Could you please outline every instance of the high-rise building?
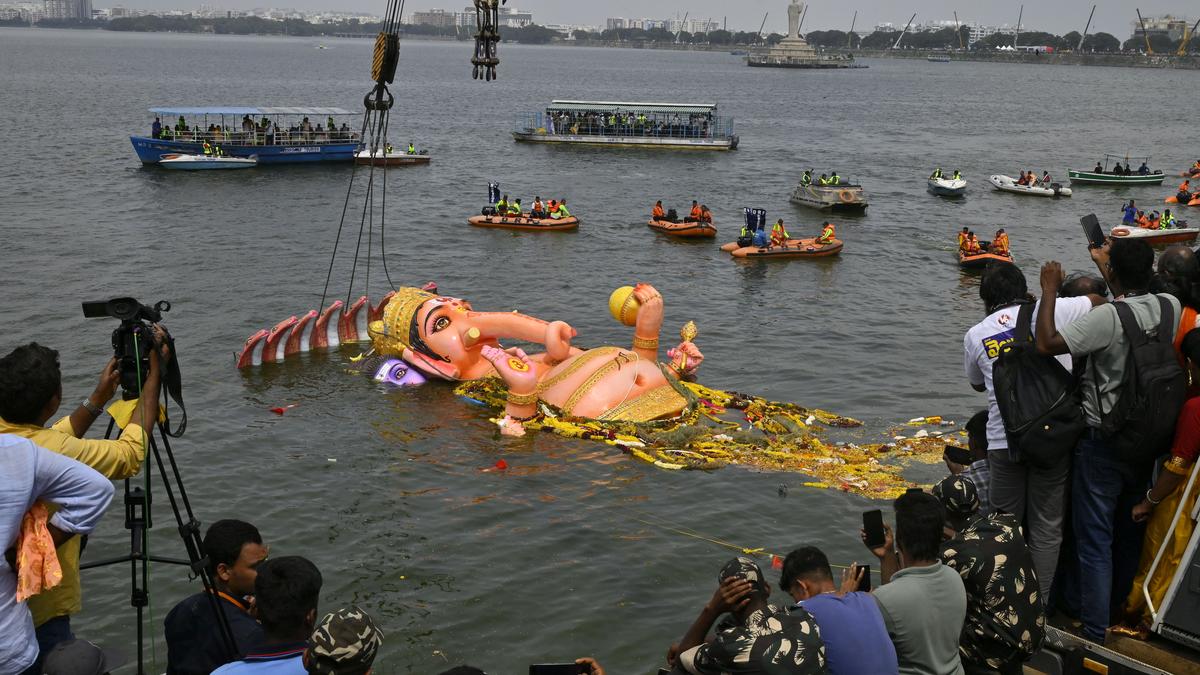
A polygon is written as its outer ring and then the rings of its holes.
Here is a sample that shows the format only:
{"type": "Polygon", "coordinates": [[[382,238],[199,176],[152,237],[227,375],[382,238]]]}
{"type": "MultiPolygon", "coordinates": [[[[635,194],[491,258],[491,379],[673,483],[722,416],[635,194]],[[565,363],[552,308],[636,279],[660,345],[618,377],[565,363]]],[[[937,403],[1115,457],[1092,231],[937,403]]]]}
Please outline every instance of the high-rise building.
{"type": "MultiPolygon", "coordinates": [[[[1162,17],[1144,17],[1145,31],[1149,36],[1162,35],[1173,41],[1181,39],[1190,28],[1189,19],[1167,15],[1162,17]]],[[[1133,29],[1131,37],[1139,39],[1143,37],[1142,23],[1134,19],[1131,23],[1133,29]]]]}
{"type": "Polygon", "coordinates": [[[439,27],[454,27],[456,24],[455,13],[447,11],[443,9],[432,9],[425,11],[417,11],[412,14],[412,23],[419,25],[427,25],[439,27]]]}

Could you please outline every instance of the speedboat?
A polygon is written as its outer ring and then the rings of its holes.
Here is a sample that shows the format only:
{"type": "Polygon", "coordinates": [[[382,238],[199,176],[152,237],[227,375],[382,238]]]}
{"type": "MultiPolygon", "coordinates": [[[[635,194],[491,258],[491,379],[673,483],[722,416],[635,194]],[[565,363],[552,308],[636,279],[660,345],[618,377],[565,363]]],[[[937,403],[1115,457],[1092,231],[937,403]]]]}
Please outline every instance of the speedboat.
{"type": "Polygon", "coordinates": [[[1070,188],[1063,187],[1061,183],[1053,182],[1048,186],[1034,185],[1018,185],[1016,179],[1006,175],[991,175],[988,180],[999,190],[1019,194],[1044,197],[1069,197],[1072,193],[1070,188]]]}
{"type": "Polygon", "coordinates": [[[426,149],[416,154],[410,154],[394,149],[390,152],[380,151],[373,153],[367,148],[356,152],[354,159],[357,164],[381,166],[399,166],[421,164],[427,164],[431,161],[431,157],[426,149]]]}
{"type": "Polygon", "coordinates": [[[1138,239],[1153,245],[1180,243],[1190,244],[1195,241],[1200,233],[1200,227],[1187,227],[1185,222],[1181,222],[1175,227],[1159,229],[1153,229],[1135,226],[1131,227],[1125,226],[1114,227],[1110,234],[1115,239],[1138,239]]]}
{"type": "Polygon", "coordinates": [[[164,168],[175,170],[211,170],[251,168],[257,166],[258,162],[256,155],[246,158],[242,157],[220,156],[189,154],[165,154],[157,163],[164,168]]]}
{"type": "Polygon", "coordinates": [[[963,196],[965,193],[967,182],[961,178],[957,179],[941,177],[943,178],[930,178],[927,182],[929,191],[935,195],[949,197],[956,197],[963,196]]]}

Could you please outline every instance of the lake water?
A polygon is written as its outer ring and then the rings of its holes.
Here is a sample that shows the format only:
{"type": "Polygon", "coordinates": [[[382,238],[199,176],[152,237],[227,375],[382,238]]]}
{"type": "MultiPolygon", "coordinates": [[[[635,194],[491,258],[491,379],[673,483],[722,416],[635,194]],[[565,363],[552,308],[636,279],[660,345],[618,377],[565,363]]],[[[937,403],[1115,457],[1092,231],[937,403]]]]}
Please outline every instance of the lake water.
{"type": "MultiPolygon", "coordinates": [[[[800,487],[804,477],[732,467],[708,473],[661,471],[603,445],[545,435],[501,440],[482,409],[467,405],[442,385],[390,392],[344,370],[352,349],[243,373],[233,368],[233,354],[251,332],[318,305],[351,167],[287,166],[208,175],[176,174],[140,166],[127,137],[148,132],[153,105],[316,105],[357,109],[369,86],[370,41],[269,38],[0,29],[0,223],[5,351],[33,339],[61,350],[67,402],[86,396],[108,352],[112,321],[83,320],[78,302],[123,295],[175,303],[167,322],[176,337],[190,416],[187,436],[173,445],[200,520],[236,517],[256,522],[276,555],[305,554],[324,572],[323,610],[358,602],[387,632],[379,673],[429,673],[466,661],[494,673],[523,673],[527,664],[595,655],[614,673],[652,673],[713,591],[717,569],[735,552],[650,522],[769,552],[818,542],[836,563],[869,558],[857,539],[861,510],[882,506],[845,493],[800,487]],[[508,472],[481,472],[503,457],[508,472]],[[282,417],[269,408],[298,404],[282,417]]],[[[1172,176],[1193,160],[1176,105],[1158,105],[1194,88],[1195,72],[876,60],[865,70],[822,72],[752,69],[730,54],[502,46],[499,82],[471,81],[468,43],[404,42],[401,51],[391,138],[431,150],[433,165],[389,172],[387,265],[398,284],[436,280],[444,293],[470,298],[478,309],[513,309],[574,324],[585,344],[626,343],[629,335],[605,311],[610,290],[637,281],[653,282],[665,296],[668,335],[690,318],[699,325],[703,383],[836,411],[865,421],[862,440],[882,440],[888,425],[934,413],[962,421],[985,403],[962,375],[962,333],[982,316],[977,279],[954,264],[954,234],[965,224],[986,236],[1003,225],[1032,286],[1042,261],[1059,258],[1068,269],[1090,269],[1077,218],[1094,210],[1110,225],[1128,196],[1156,206],[1172,188],[1079,188],[1070,200],[1031,199],[991,191],[986,176],[1032,168],[1065,180],[1066,166],[1090,167],[1103,152],[1147,153],[1172,176]],[[741,147],[731,154],[517,146],[509,134],[517,118],[555,99],[715,102],[737,121],[741,147]],[[736,263],[713,244],[669,241],[644,227],[655,198],[680,209],[694,197],[713,208],[722,242],[732,238],[743,206],[763,207],[796,235],[817,233],[821,214],[788,204],[788,194],[805,167],[862,180],[872,199],[866,216],[836,219],[844,253],[822,261],[736,263]],[[566,196],[584,224],[577,233],[535,235],[469,228],[491,178],[512,195],[566,196]],[[961,169],[971,184],[967,199],[949,202],[926,194],[924,179],[936,165],[961,169]]],[[[126,567],[85,572],[85,611],[74,621],[77,634],[133,652],[135,640],[126,567]]],[[[178,567],[156,565],[149,628],[158,637],[168,608],[196,587],[178,567]]],[[[120,555],[128,541],[118,503],[89,545],[88,558],[120,555]]],[[[183,556],[160,491],[151,548],[157,555],[183,556]]],[[[338,264],[331,294],[345,296],[349,268],[338,264]]],[[[942,468],[917,465],[913,479],[935,481],[942,468]]],[[[157,671],[165,667],[165,645],[157,638],[157,671]]],[[[373,295],[385,284],[375,266],[373,295]]]]}

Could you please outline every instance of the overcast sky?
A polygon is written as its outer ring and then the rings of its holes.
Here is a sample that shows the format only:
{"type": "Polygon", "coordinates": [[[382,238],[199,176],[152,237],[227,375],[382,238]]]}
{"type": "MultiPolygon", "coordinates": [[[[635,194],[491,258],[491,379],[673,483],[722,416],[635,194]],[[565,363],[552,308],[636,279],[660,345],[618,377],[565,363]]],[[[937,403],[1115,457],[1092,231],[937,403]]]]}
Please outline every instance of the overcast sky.
{"type": "MultiPolygon", "coordinates": [[[[602,24],[607,17],[668,18],[689,12],[691,17],[727,21],[731,30],[757,30],[765,13],[769,12],[767,31],[786,32],[786,0],[603,0],[592,2],[580,0],[509,0],[507,5],[533,12],[536,23],[602,24]]],[[[886,21],[903,26],[915,11],[918,23],[931,20],[952,19],[956,10],[960,20],[1016,25],[1021,0],[1011,2],[935,0],[816,0],[811,3],[803,30],[834,29],[848,30],[855,10],[859,13],[856,29],[868,31],[876,24],[886,21]]],[[[1144,16],[1172,14],[1197,18],[1200,7],[1194,0],[1043,0],[1026,2],[1022,27],[1061,34],[1073,30],[1082,31],[1092,5],[1098,4],[1091,32],[1106,31],[1124,39],[1130,34],[1130,21],[1136,21],[1135,7],[1140,8],[1144,16]]],[[[123,0],[110,3],[143,8],[198,8],[201,4],[224,9],[247,9],[269,5],[271,0],[123,0]]],[[[278,6],[307,10],[320,9],[338,9],[382,14],[386,0],[274,0],[278,6]]],[[[418,9],[439,8],[460,11],[471,2],[463,0],[406,0],[406,14],[418,9]]],[[[97,8],[109,5],[103,0],[96,0],[97,8]]]]}

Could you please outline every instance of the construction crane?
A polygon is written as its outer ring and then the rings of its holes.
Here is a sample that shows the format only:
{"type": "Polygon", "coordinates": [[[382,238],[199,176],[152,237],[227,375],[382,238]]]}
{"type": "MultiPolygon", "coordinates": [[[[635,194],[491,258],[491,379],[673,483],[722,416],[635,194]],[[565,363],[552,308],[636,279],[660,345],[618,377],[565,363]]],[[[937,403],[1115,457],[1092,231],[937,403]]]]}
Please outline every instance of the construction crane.
{"type": "Polygon", "coordinates": [[[901,33],[892,47],[893,50],[899,48],[902,39],[909,29],[916,16],[916,13],[914,13],[904,29],[901,33]]]}
{"type": "Polygon", "coordinates": [[[857,11],[855,11],[852,19],[852,23],[849,31],[847,34],[847,48],[850,48],[856,22],[857,16],[857,11]]]}
{"type": "Polygon", "coordinates": [[[767,18],[770,13],[765,13],[764,18],[761,24],[760,23],[760,28],[758,32],[758,36],[760,40],[763,40],[763,32],[767,18]]]}
{"type": "Polygon", "coordinates": [[[1082,51],[1085,40],[1088,34],[1094,13],[1096,9],[1096,5],[1094,4],[1089,15],[1087,23],[1083,32],[1080,37],[1076,51],[1082,51]]]}
{"type": "Polygon", "coordinates": [[[675,42],[678,43],[681,34],[684,30],[686,26],[687,19],[690,12],[686,12],[682,20],[681,19],[680,29],[675,35],[675,42]]]}
{"type": "Polygon", "coordinates": [[[1154,53],[1149,40],[1149,36],[1147,31],[1143,17],[1140,13],[1140,9],[1135,8],[1141,26],[1146,47],[1147,54],[1151,55],[1154,53]]]}
{"type": "Polygon", "coordinates": [[[1189,44],[1198,27],[1200,29],[1200,19],[1191,28],[1190,30],[1185,30],[1180,46],[1176,53],[1177,56],[1184,56],[1189,50],[1189,44]]]}
{"type": "Polygon", "coordinates": [[[961,28],[958,20],[956,11],[954,11],[954,17],[956,29],[956,34],[957,34],[960,47],[960,50],[965,50],[965,46],[964,46],[961,32],[961,28]]]}
{"type": "Polygon", "coordinates": [[[799,24],[797,30],[798,35],[802,35],[801,30],[803,26],[807,13],[808,6],[806,3],[801,14],[799,24]]]}

